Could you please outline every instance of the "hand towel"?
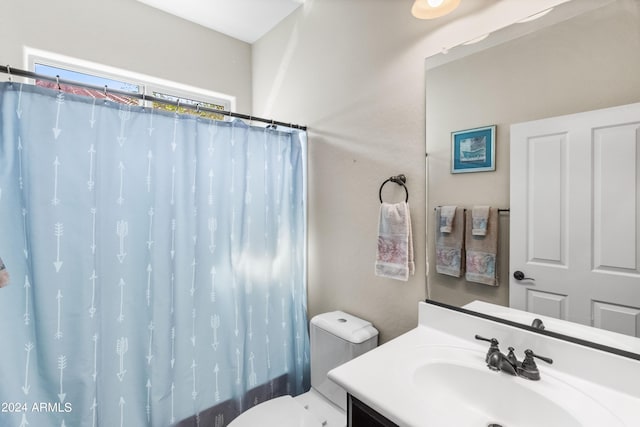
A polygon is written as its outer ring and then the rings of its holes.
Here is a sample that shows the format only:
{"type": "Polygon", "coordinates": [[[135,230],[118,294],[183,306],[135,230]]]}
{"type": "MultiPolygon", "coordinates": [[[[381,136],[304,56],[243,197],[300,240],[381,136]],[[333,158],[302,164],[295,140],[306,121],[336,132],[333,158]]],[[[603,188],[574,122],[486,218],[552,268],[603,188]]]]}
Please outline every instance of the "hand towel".
{"type": "Polygon", "coordinates": [[[466,255],[466,272],[465,277],[467,281],[475,282],[498,287],[497,266],[498,236],[498,210],[490,207],[489,212],[485,236],[474,235],[470,230],[472,218],[467,218],[467,232],[465,237],[466,255]]]}
{"type": "Polygon", "coordinates": [[[441,222],[443,208],[436,208],[436,272],[456,277],[460,277],[463,271],[462,257],[463,253],[464,231],[465,222],[464,221],[464,209],[455,207],[450,226],[451,226],[450,232],[446,232],[442,231],[441,222]]]}
{"type": "Polygon", "coordinates": [[[487,224],[488,220],[490,207],[488,206],[474,206],[472,210],[472,235],[482,236],[486,235],[487,228],[487,224]]]}
{"type": "Polygon", "coordinates": [[[386,203],[382,203],[380,209],[379,216],[377,248],[375,267],[375,275],[400,280],[407,281],[410,274],[413,275],[415,270],[415,265],[413,257],[413,250],[412,233],[409,206],[407,202],[395,203],[397,204],[386,203]]]}
{"type": "Polygon", "coordinates": [[[456,206],[442,206],[440,213],[440,221],[439,219],[440,232],[451,233],[453,224],[454,217],[456,213],[456,206]]]}

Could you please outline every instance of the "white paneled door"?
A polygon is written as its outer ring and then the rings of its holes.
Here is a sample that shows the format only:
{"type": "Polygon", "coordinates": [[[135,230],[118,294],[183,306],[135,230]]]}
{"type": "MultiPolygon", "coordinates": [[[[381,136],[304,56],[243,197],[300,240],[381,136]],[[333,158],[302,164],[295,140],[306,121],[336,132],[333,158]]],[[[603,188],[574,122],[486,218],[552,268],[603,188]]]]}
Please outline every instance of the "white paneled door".
{"type": "Polygon", "coordinates": [[[640,337],[640,103],[511,125],[511,156],[510,303],[511,307],[640,337]]]}

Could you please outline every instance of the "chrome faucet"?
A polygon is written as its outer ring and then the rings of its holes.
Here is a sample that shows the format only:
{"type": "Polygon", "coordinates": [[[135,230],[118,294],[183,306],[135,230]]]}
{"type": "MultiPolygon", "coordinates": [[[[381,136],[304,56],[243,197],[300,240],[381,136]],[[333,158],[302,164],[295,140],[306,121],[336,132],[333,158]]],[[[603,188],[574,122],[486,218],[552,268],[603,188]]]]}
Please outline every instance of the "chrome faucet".
{"type": "Polygon", "coordinates": [[[525,350],[525,357],[522,362],[518,361],[512,346],[508,348],[509,352],[505,356],[499,349],[497,339],[493,338],[490,339],[475,335],[476,339],[492,343],[485,358],[487,365],[491,370],[504,372],[511,375],[517,376],[531,380],[540,380],[540,372],[535,362],[534,357],[544,361],[550,364],[554,362],[552,359],[542,356],[537,355],[530,349],[525,350]]]}

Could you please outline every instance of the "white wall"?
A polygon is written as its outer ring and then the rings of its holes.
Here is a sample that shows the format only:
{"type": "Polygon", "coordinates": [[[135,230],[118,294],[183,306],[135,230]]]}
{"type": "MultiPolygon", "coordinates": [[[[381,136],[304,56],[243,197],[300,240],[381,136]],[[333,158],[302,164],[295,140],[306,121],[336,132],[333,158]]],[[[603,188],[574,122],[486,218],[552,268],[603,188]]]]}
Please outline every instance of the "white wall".
{"type": "Polygon", "coordinates": [[[69,0],[59,1],[37,0],[9,0],[2,3],[0,18],[0,61],[15,68],[25,68],[23,57],[24,46],[43,50],[186,84],[237,97],[237,111],[249,113],[251,106],[251,45],[172,16],[133,0],[69,0]]]}
{"type": "MultiPolygon", "coordinates": [[[[382,341],[394,337],[417,324],[417,302],[425,298],[425,219],[424,84],[423,56],[414,44],[425,32],[420,22],[411,17],[407,2],[370,0],[366,1],[310,0],[253,46],[254,113],[309,125],[309,243],[308,296],[310,317],[321,312],[340,309],[369,320],[380,330],[382,341]],[[407,283],[373,276],[379,204],[378,190],[385,178],[402,173],[406,175],[414,235],[416,273],[407,283]]],[[[384,200],[392,202],[402,200],[405,194],[396,184],[385,185],[384,200]]]]}

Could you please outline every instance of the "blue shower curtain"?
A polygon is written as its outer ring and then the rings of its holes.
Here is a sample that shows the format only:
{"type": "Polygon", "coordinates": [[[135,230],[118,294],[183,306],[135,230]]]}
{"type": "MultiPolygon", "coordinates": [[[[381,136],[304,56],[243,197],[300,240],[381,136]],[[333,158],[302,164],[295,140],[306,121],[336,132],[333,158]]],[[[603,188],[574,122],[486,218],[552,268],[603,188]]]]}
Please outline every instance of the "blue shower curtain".
{"type": "Polygon", "coordinates": [[[305,132],[248,126],[240,121],[214,121],[72,95],[29,85],[6,83],[0,87],[0,253],[12,280],[0,293],[0,426],[84,426],[123,427],[189,425],[224,426],[246,408],[280,394],[298,394],[309,387],[309,344],[306,314],[305,262],[305,132]]]}

